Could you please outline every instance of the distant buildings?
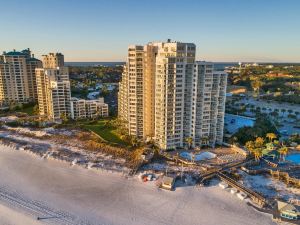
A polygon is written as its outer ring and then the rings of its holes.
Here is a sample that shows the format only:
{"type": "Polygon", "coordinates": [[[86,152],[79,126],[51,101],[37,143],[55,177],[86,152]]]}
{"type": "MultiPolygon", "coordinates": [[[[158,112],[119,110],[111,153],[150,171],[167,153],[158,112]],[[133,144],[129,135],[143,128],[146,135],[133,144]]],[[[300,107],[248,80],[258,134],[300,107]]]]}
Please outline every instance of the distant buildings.
{"type": "Polygon", "coordinates": [[[10,52],[4,52],[0,57],[0,106],[19,103],[25,103],[32,102],[37,100],[36,84],[35,75],[35,68],[42,68],[42,62],[34,57],[31,53],[30,48],[19,52],[14,50],[10,52]]]}
{"type": "Polygon", "coordinates": [[[0,57],[0,105],[8,107],[11,104],[22,104],[30,102],[38,102],[39,114],[48,119],[56,121],[68,117],[75,119],[84,118],[94,118],[97,116],[108,116],[108,105],[104,103],[104,99],[92,100],[94,101],[77,100],[84,105],[84,112],[82,115],[77,112],[76,104],[73,98],[71,102],[71,91],[68,68],[64,66],[64,56],[60,53],[51,53],[42,56],[42,61],[35,59],[33,55],[32,56],[29,48],[20,52],[15,51],[4,53],[0,57]],[[72,111],[74,108],[75,112],[72,111]]]}
{"type": "Polygon", "coordinates": [[[245,94],[247,92],[247,88],[244,86],[231,85],[227,86],[227,93],[229,93],[233,95],[234,93],[234,95],[239,94],[245,94]]]}
{"type": "Polygon", "coordinates": [[[214,145],[223,141],[223,133],[227,74],[223,72],[217,72],[213,70],[213,64],[205,62],[195,62],[196,45],[189,43],[171,42],[169,39],[168,42],[158,42],[150,43],[144,46],[129,46],[128,51],[128,59],[122,75],[122,80],[119,85],[119,105],[118,112],[120,119],[124,120],[128,128],[129,134],[141,138],[153,138],[162,149],[169,149],[181,147],[187,144],[187,138],[192,139],[192,146],[200,146],[204,144],[214,145]]]}

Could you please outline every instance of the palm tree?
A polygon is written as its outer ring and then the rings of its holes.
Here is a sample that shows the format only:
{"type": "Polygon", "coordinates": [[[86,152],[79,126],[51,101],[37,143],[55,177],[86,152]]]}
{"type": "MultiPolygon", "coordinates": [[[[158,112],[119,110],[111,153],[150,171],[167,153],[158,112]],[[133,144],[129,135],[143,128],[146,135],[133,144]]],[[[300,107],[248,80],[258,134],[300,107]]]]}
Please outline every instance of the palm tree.
{"type": "Polygon", "coordinates": [[[285,157],[288,153],[288,147],[282,144],[282,145],[278,150],[278,151],[280,155],[280,157],[282,157],[284,162],[285,158],[285,157]]]}
{"type": "Polygon", "coordinates": [[[258,161],[262,156],[262,148],[255,148],[253,152],[254,154],[255,160],[258,161]]]}
{"type": "Polygon", "coordinates": [[[64,122],[62,123],[66,123],[68,120],[67,114],[64,112],[60,114],[60,119],[64,122]]]}
{"type": "Polygon", "coordinates": [[[205,145],[208,145],[209,139],[207,136],[203,136],[202,138],[201,136],[201,143],[205,145]]]}
{"type": "Polygon", "coordinates": [[[255,141],[255,147],[258,148],[262,148],[264,145],[264,139],[261,137],[257,137],[255,141]]]}
{"type": "Polygon", "coordinates": [[[274,140],[274,145],[277,146],[280,144],[278,140],[274,140]]]}
{"type": "Polygon", "coordinates": [[[130,140],[132,146],[135,147],[138,145],[138,141],[137,138],[132,136],[130,140]]]}
{"type": "Polygon", "coordinates": [[[255,146],[255,142],[253,141],[249,141],[247,142],[246,142],[245,146],[249,152],[253,155],[254,155],[256,161],[256,158],[257,154],[255,153],[256,147],[255,146]]]}
{"type": "Polygon", "coordinates": [[[190,149],[192,145],[193,141],[193,138],[192,137],[188,137],[184,140],[188,143],[189,149],[190,149]]]}
{"type": "Polygon", "coordinates": [[[192,163],[194,163],[195,159],[195,155],[196,154],[192,153],[191,158],[192,163]]]}
{"type": "Polygon", "coordinates": [[[277,135],[273,133],[267,133],[266,136],[269,140],[270,142],[274,141],[272,140],[277,138],[277,135]]]}
{"type": "Polygon", "coordinates": [[[253,152],[253,151],[255,147],[255,143],[253,141],[249,141],[245,143],[245,147],[251,152],[253,152]]]}
{"type": "Polygon", "coordinates": [[[258,79],[255,79],[255,80],[251,82],[251,87],[252,85],[253,90],[259,94],[259,89],[260,91],[261,85],[262,87],[264,83],[258,79]]]}

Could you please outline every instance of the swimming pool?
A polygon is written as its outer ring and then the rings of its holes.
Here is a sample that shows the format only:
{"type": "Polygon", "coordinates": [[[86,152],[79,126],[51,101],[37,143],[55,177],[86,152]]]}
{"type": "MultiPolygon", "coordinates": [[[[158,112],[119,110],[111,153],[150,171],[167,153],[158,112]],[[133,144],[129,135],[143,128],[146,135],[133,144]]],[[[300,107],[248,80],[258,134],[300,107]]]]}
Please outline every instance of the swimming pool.
{"type": "Polygon", "coordinates": [[[297,164],[300,164],[300,153],[293,153],[289,154],[286,158],[286,160],[291,161],[297,164]]]}
{"type": "Polygon", "coordinates": [[[255,119],[253,118],[241,116],[230,114],[225,114],[225,127],[230,134],[232,134],[238,131],[239,128],[247,126],[252,127],[253,127],[254,123],[255,123],[255,119]]]}

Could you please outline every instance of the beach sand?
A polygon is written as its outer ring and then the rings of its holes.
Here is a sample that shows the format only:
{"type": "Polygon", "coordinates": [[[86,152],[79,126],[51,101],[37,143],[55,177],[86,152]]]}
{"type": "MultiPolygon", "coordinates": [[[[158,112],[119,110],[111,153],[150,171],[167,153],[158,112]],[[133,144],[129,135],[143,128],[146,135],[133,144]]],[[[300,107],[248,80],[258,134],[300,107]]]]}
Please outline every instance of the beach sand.
{"type": "Polygon", "coordinates": [[[149,183],[142,183],[137,177],[128,179],[117,173],[103,171],[88,170],[78,166],[71,166],[66,163],[54,160],[45,160],[21,151],[11,150],[7,147],[0,145],[0,204],[0,224],[19,224],[18,220],[22,221],[29,220],[25,224],[40,224],[36,222],[51,224],[98,224],[121,225],[133,224],[140,225],[168,225],[196,224],[211,225],[264,225],[275,224],[271,219],[270,215],[259,213],[234,196],[217,186],[197,188],[193,186],[187,187],[179,187],[173,192],[158,189],[153,182],[149,183]],[[4,197],[1,197],[1,193],[9,195],[15,200],[22,199],[21,205],[17,205],[13,201],[8,204],[4,197]],[[22,203],[31,208],[37,207],[37,212],[30,212],[26,215],[26,207],[22,207],[22,203]],[[38,216],[44,218],[41,222],[35,220],[38,216]],[[53,215],[58,215],[62,218],[52,218],[53,215]]]}
{"type": "Polygon", "coordinates": [[[41,224],[31,216],[24,214],[5,206],[0,204],[0,224],[3,225],[36,225],[41,224]]]}

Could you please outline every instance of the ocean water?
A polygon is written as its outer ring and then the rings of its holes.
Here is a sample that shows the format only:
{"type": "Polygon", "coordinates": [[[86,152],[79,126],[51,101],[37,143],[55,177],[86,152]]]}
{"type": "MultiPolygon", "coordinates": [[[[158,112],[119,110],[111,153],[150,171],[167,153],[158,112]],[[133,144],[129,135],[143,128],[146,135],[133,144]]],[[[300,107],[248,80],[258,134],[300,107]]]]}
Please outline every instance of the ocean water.
{"type": "Polygon", "coordinates": [[[102,66],[115,67],[113,66],[123,65],[126,63],[124,62],[65,62],[65,65],[68,66],[72,66],[77,67],[75,66],[82,67],[87,67],[102,66]]]}
{"type": "MultiPolygon", "coordinates": [[[[99,66],[105,66],[112,67],[116,66],[123,65],[126,63],[124,62],[65,62],[66,66],[78,66],[82,67],[99,66]]],[[[224,70],[226,66],[227,67],[234,66],[238,66],[238,62],[214,62],[213,61],[215,70],[220,71],[224,70]]],[[[267,63],[258,63],[262,65],[267,65],[271,64],[275,66],[292,66],[290,65],[299,66],[300,64],[300,63],[269,63],[265,62],[267,63]]],[[[244,61],[243,63],[245,63],[244,61]]]]}
{"type": "MultiPolygon", "coordinates": [[[[80,67],[101,66],[109,66],[111,67],[120,65],[124,65],[126,63],[124,62],[65,62],[66,66],[72,66],[76,67],[76,66],[80,67]]],[[[238,64],[239,63],[223,62],[215,62],[214,64],[215,70],[223,70],[228,66],[237,66],[238,64]]]]}

